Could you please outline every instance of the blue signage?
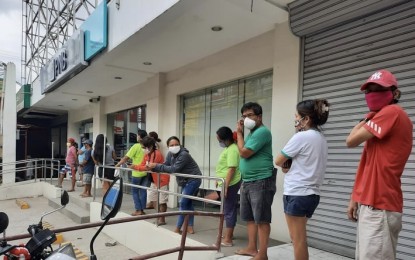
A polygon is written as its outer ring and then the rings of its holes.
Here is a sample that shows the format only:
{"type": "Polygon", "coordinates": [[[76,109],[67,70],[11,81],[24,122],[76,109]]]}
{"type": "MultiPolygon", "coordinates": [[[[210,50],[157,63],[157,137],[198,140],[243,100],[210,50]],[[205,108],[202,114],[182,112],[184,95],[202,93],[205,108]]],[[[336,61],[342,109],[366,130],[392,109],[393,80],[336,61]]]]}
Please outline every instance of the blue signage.
{"type": "Polygon", "coordinates": [[[91,60],[94,56],[107,47],[108,37],[108,20],[107,1],[102,1],[96,8],[94,11],[81,26],[81,27],[84,32],[84,39],[85,43],[84,48],[84,59],[87,61],[91,60]]]}

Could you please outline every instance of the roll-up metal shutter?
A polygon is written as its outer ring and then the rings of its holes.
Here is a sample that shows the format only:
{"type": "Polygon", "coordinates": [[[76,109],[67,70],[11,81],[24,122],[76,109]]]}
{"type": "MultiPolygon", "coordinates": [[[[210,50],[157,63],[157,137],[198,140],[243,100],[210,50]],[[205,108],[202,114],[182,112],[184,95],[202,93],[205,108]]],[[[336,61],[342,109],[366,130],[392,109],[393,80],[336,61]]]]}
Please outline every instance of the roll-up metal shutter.
{"type": "Polygon", "coordinates": [[[298,0],[291,2],[288,6],[290,16],[289,21],[293,33],[298,36],[303,36],[315,33],[340,24],[390,8],[412,0],[298,0]]]}
{"type": "MultiPolygon", "coordinates": [[[[320,204],[312,218],[308,223],[308,241],[310,246],[347,256],[354,257],[356,233],[356,224],[348,220],[346,213],[356,171],[363,147],[348,149],[345,144],[346,138],[355,124],[368,112],[364,96],[360,91],[360,85],[376,70],[384,68],[389,69],[397,77],[402,96],[399,103],[406,111],[414,123],[415,119],[415,1],[410,1],[364,17],[360,19],[348,22],[315,34],[303,37],[303,82],[302,99],[326,98],[331,104],[331,108],[329,120],[324,126],[324,132],[329,144],[329,153],[327,169],[320,204]]],[[[397,259],[415,259],[415,148],[413,150],[402,177],[402,186],[404,197],[403,229],[399,235],[397,259]]]]}

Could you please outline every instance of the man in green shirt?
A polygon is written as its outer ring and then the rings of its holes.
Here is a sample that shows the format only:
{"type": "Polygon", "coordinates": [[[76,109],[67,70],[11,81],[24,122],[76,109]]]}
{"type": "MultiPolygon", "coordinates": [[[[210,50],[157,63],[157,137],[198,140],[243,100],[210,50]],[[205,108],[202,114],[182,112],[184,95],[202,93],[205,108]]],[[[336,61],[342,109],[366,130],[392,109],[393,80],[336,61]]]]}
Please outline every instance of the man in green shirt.
{"type": "Polygon", "coordinates": [[[241,158],[239,167],[242,177],[242,183],[240,193],[240,212],[242,220],[247,221],[248,239],[248,246],[235,252],[236,254],[253,256],[257,259],[268,259],[267,254],[267,250],[270,232],[271,214],[271,207],[276,190],[276,175],[273,171],[274,167],[272,153],[272,137],[270,131],[262,124],[262,108],[258,103],[248,102],[241,109],[242,119],[237,124],[237,144],[241,158]],[[244,141],[243,132],[244,126],[251,131],[244,141]],[[257,248],[257,236],[259,241],[259,245],[257,248]]]}

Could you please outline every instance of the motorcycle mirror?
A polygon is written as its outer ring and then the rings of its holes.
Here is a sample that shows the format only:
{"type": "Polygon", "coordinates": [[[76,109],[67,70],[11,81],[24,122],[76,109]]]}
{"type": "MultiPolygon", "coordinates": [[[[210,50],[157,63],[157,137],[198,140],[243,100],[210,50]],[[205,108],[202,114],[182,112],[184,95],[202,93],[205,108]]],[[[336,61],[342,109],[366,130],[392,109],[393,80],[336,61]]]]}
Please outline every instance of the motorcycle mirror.
{"type": "Polygon", "coordinates": [[[63,190],[61,196],[61,205],[64,206],[68,204],[69,202],[69,196],[67,191],[65,190],[63,190]]]}
{"type": "Polygon", "coordinates": [[[123,179],[121,178],[116,178],[112,183],[103,198],[103,201],[101,211],[101,219],[104,220],[108,220],[111,218],[115,217],[119,210],[122,202],[123,192],[123,179]]]}
{"type": "Polygon", "coordinates": [[[2,212],[0,212],[0,233],[2,233],[7,229],[9,222],[8,215],[6,213],[2,212]]]}

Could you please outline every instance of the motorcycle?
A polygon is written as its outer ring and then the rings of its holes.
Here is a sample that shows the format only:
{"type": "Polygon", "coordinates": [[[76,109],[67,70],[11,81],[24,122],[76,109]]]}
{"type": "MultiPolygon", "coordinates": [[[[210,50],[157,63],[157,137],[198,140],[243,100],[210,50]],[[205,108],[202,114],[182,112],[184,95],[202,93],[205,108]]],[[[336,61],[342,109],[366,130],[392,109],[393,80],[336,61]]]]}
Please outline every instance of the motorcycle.
{"type": "Polygon", "coordinates": [[[61,197],[61,206],[58,208],[46,213],[41,216],[39,223],[30,225],[27,230],[31,236],[30,240],[24,245],[9,245],[5,239],[6,236],[5,231],[8,226],[9,222],[7,214],[3,212],[0,212],[0,233],[3,233],[3,239],[0,243],[0,255],[4,255],[3,260],[12,260],[16,259],[21,260],[57,259],[55,258],[51,258],[52,255],[63,255],[65,256],[59,259],[77,259],[71,244],[66,245],[54,251],[51,245],[56,241],[56,237],[55,233],[48,229],[43,227],[43,218],[48,215],[65,208],[69,201],[69,196],[67,192],[63,190],[61,197]]]}
{"type": "MultiPolygon", "coordinates": [[[[9,221],[7,214],[3,212],[0,212],[0,234],[3,233],[3,238],[0,242],[0,256],[4,255],[3,260],[39,260],[43,259],[52,260],[76,260],[76,256],[72,244],[69,243],[53,251],[52,243],[56,241],[56,237],[55,233],[48,229],[44,229],[42,223],[43,217],[64,208],[69,203],[69,194],[64,190],[61,197],[61,207],[46,213],[42,216],[38,224],[29,225],[28,231],[32,238],[24,245],[11,245],[7,243],[5,231],[8,227],[9,221]]],[[[96,238],[107,223],[112,218],[118,213],[122,202],[123,192],[123,183],[122,178],[116,178],[111,185],[104,196],[101,211],[101,219],[104,221],[96,233],[91,240],[90,245],[90,249],[91,253],[90,260],[96,260],[97,258],[94,252],[93,245],[96,238]]]]}

